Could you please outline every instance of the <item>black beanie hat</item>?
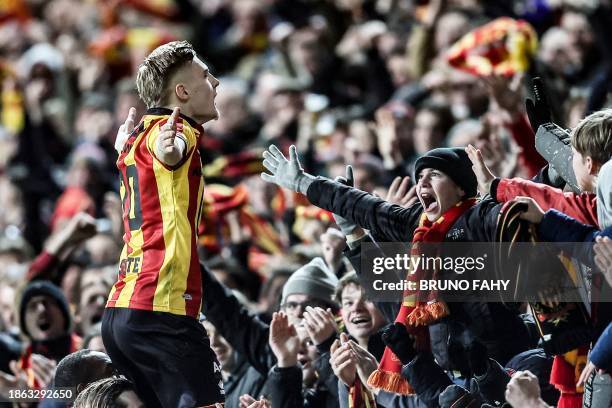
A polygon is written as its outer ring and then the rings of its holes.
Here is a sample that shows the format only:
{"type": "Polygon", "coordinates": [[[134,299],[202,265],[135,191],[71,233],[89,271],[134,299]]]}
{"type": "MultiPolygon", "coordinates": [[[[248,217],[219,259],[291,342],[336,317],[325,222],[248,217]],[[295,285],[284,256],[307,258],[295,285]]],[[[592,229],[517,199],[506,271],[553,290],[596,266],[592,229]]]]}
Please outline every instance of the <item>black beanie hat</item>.
{"type": "Polygon", "coordinates": [[[477,180],[472,168],[472,163],[467,154],[463,148],[437,148],[430,151],[418,158],[415,164],[415,181],[420,171],[426,168],[430,168],[442,171],[456,183],[460,187],[465,191],[467,197],[474,197],[477,193],[477,180]]]}
{"type": "Polygon", "coordinates": [[[27,285],[24,290],[21,299],[19,307],[19,320],[22,333],[29,337],[31,335],[27,330],[25,323],[25,316],[26,306],[33,297],[43,295],[53,298],[57,303],[65,318],[65,330],[68,331],[72,321],[67,300],[60,288],[49,281],[40,280],[42,281],[35,281],[27,285]]]}

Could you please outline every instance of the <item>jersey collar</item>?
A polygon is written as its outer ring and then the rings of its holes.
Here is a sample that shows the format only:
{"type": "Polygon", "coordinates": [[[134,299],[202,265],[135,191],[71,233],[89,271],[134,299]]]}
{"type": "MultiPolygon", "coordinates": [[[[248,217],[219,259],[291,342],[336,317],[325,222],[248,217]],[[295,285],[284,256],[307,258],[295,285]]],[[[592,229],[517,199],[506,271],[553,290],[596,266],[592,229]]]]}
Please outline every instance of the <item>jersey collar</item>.
{"type": "MultiPolygon", "coordinates": [[[[173,110],[171,109],[160,107],[154,107],[148,109],[145,114],[148,115],[164,116],[168,116],[172,114],[173,110]]],[[[192,118],[181,113],[180,112],[179,116],[188,122],[191,126],[193,128],[197,130],[202,134],[203,130],[202,126],[198,123],[192,118]]]]}

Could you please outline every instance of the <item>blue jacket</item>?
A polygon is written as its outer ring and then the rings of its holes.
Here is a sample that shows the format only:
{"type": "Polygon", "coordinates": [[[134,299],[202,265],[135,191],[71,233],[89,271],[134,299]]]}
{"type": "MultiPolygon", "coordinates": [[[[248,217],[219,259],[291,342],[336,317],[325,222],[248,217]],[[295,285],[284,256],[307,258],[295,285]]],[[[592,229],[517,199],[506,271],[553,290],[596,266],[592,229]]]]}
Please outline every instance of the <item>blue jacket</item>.
{"type": "Polygon", "coordinates": [[[593,226],[584,224],[565,214],[555,209],[551,209],[545,212],[543,219],[537,228],[541,238],[550,242],[593,242],[597,236],[606,236],[612,238],[612,226],[601,231],[593,226]]]}
{"type": "MultiPolygon", "coordinates": [[[[601,231],[594,227],[589,225],[583,224],[561,212],[557,210],[551,209],[546,212],[541,222],[538,226],[538,232],[540,239],[551,242],[564,242],[573,243],[566,246],[561,245],[561,247],[582,263],[592,268],[595,268],[594,261],[593,245],[576,245],[575,243],[581,242],[590,243],[594,242],[597,236],[606,236],[612,239],[612,226],[601,231]]],[[[597,313],[596,333],[600,333],[607,326],[604,334],[607,333],[608,341],[607,339],[608,346],[602,346],[608,353],[612,353],[612,335],[610,335],[610,328],[609,323],[612,315],[610,307],[604,307],[605,303],[602,303],[602,307],[599,307],[597,313]]],[[[606,300],[611,296],[610,287],[604,282],[599,295],[601,299],[606,300]]],[[[607,359],[600,357],[603,361],[607,362],[607,367],[610,367],[612,358],[608,354],[607,359]]],[[[602,341],[604,342],[602,333],[602,341]]]]}
{"type": "MultiPolygon", "coordinates": [[[[584,224],[555,209],[551,209],[545,212],[543,219],[538,226],[538,234],[539,238],[545,241],[563,243],[594,242],[597,236],[606,236],[612,239],[612,226],[601,231],[595,227],[584,224]]],[[[593,254],[592,245],[584,245],[580,246],[572,245],[569,253],[581,262],[589,266],[593,266],[593,254]]]]}
{"type": "Polygon", "coordinates": [[[590,359],[597,368],[605,370],[606,372],[610,372],[612,369],[612,323],[610,323],[597,342],[593,348],[591,352],[590,359]]]}

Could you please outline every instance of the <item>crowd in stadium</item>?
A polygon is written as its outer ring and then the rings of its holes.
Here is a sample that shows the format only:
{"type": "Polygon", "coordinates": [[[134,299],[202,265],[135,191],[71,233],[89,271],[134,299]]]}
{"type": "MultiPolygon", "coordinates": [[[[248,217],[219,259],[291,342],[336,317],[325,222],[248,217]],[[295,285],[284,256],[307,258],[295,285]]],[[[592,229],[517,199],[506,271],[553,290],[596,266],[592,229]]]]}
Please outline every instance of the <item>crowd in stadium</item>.
{"type": "MultiPolygon", "coordinates": [[[[201,278],[201,307],[196,312],[221,371],[225,408],[284,407],[515,407],[612,407],[612,108],[612,2],[608,0],[57,0],[3,0],[0,9],[0,405],[55,407],[192,407],[195,403],[162,396],[165,385],[134,380],[113,358],[101,326],[106,309],[123,307],[116,282],[144,266],[121,253],[135,206],[134,185],[119,182],[118,159],[132,147],[126,139],[152,111],[137,80],[138,68],[155,48],[173,41],[188,41],[209,70],[219,117],[204,124],[198,144],[204,187],[196,250],[201,264],[189,268],[201,278]],[[557,270],[586,284],[586,297],[577,302],[444,302],[442,293],[415,304],[382,302],[367,295],[360,247],[376,242],[486,242],[492,241],[592,242],[586,254],[566,254],[576,267],[557,270]],[[16,390],[72,390],[71,402],[14,398],[16,390]]],[[[537,274],[535,260],[522,260],[522,269],[537,274]]],[[[163,354],[196,352],[178,347],[163,354]]],[[[177,326],[176,341],[185,335],[177,326]]]]}

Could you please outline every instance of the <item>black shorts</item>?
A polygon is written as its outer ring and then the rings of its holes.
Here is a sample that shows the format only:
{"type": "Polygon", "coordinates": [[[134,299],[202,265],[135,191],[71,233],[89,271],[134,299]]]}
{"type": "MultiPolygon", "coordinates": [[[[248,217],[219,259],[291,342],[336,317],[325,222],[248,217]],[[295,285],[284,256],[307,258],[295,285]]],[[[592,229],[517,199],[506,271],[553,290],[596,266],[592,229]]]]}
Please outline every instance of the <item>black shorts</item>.
{"type": "Polygon", "coordinates": [[[121,308],[106,308],[102,322],[102,337],[107,352],[117,370],[135,384],[136,391],[147,407],[182,408],[203,406],[225,401],[220,367],[215,355],[211,349],[207,333],[201,324],[195,318],[167,313],[121,308]]]}

